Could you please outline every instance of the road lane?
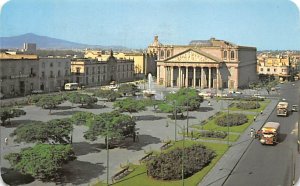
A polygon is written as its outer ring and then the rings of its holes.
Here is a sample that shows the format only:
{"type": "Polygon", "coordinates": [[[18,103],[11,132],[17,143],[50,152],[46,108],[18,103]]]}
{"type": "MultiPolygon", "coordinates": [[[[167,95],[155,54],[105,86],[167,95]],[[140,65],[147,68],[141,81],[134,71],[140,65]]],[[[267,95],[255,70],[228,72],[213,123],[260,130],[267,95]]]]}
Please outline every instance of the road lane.
{"type": "MultiPolygon", "coordinates": [[[[268,120],[278,122],[281,124],[280,135],[281,140],[279,144],[274,146],[261,145],[258,140],[254,140],[238,164],[232,172],[232,173],[224,184],[226,186],[274,186],[284,186],[291,185],[293,174],[294,176],[294,159],[300,156],[297,154],[296,137],[292,132],[298,119],[298,113],[292,113],[287,117],[278,117],[276,114],[276,109],[271,114],[268,120]]],[[[289,102],[290,106],[294,104],[299,104],[299,97],[298,90],[300,82],[296,82],[295,85],[289,84],[282,85],[281,92],[281,97],[286,99],[289,102]]]]}

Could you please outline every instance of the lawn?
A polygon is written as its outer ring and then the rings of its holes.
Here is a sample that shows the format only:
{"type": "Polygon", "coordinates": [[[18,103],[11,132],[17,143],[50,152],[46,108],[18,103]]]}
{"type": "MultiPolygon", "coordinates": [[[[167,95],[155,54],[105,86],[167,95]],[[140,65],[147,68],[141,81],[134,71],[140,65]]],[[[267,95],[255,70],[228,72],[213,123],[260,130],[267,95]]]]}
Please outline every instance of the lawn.
{"type": "MultiPolygon", "coordinates": [[[[217,118],[214,118],[210,120],[201,127],[200,125],[200,127],[204,129],[202,130],[210,130],[223,131],[227,132],[228,130],[228,128],[227,127],[223,127],[216,124],[215,119],[217,118]]],[[[240,133],[244,131],[253,121],[254,115],[252,114],[247,114],[248,122],[244,124],[239,126],[235,126],[229,127],[229,132],[236,132],[240,133]]],[[[222,113],[222,115],[224,115],[227,113],[222,113]]]]}
{"type": "MultiPolygon", "coordinates": [[[[220,138],[204,137],[198,137],[199,135],[199,131],[193,130],[193,133],[194,137],[197,137],[197,139],[210,140],[215,140],[226,141],[228,140],[227,136],[224,138],[220,138]]],[[[237,141],[237,139],[238,139],[240,135],[238,134],[229,134],[229,141],[232,142],[237,141]]],[[[177,133],[181,135],[183,134],[181,133],[177,133]]],[[[189,137],[191,137],[190,134],[189,132],[189,137]]],[[[196,128],[195,126],[194,128],[196,128]]]]}
{"type": "MultiPolygon", "coordinates": [[[[134,171],[113,185],[118,186],[137,186],[141,185],[146,186],[178,186],[182,185],[182,180],[172,181],[162,181],[153,179],[147,176],[146,171],[146,166],[147,165],[144,164],[140,165],[132,165],[134,169],[134,171]]],[[[208,166],[207,166],[200,171],[196,173],[192,176],[184,180],[186,186],[194,186],[198,184],[203,178],[213,167],[227,150],[228,149],[227,145],[223,144],[210,143],[202,142],[190,141],[185,140],[185,146],[190,146],[193,144],[202,144],[211,149],[215,151],[217,155],[208,166]]],[[[182,141],[177,141],[173,146],[163,152],[166,152],[177,147],[182,147],[182,141]]],[[[101,186],[105,184],[99,183],[98,182],[97,186],[101,186]]]]}
{"type": "Polygon", "coordinates": [[[258,112],[263,111],[271,101],[272,100],[267,99],[263,101],[259,101],[260,107],[261,108],[254,109],[250,109],[246,110],[242,109],[236,107],[234,103],[233,107],[230,107],[229,110],[232,111],[243,111],[258,112]]]}

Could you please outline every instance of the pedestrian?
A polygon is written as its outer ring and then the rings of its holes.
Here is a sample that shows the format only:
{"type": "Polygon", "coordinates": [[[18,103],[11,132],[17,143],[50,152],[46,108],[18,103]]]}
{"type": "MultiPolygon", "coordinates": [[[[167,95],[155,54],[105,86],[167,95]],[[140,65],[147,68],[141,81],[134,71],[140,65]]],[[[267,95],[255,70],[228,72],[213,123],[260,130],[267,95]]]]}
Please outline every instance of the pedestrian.
{"type": "Polygon", "coordinates": [[[8,138],[6,136],[5,141],[5,145],[8,145],[8,138]]]}
{"type": "Polygon", "coordinates": [[[263,111],[260,112],[262,116],[263,112],[263,111]]]}
{"type": "Polygon", "coordinates": [[[253,138],[255,133],[255,129],[251,128],[250,133],[250,137],[253,138]]]}
{"type": "Polygon", "coordinates": [[[254,116],[254,121],[256,121],[256,116],[254,116]]]}
{"type": "Polygon", "coordinates": [[[136,142],[139,142],[139,132],[136,132],[136,142]]]}
{"type": "Polygon", "coordinates": [[[193,129],[191,132],[191,138],[193,141],[193,129]]]}
{"type": "Polygon", "coordinates": [[[106,107],[106,102],[104,102],[103,106],[106,107]]]}

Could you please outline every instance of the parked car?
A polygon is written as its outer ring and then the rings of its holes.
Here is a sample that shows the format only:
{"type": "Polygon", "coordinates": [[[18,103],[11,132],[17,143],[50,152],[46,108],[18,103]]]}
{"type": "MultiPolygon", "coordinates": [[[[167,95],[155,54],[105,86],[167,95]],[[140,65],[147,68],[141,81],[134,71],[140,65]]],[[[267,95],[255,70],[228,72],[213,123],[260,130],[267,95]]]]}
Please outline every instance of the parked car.
{"type": "Polygon", "coordinates": [[[291,111],[294,112],[298,112],[298,105],[292,105],[292,107],[291,111]]]}

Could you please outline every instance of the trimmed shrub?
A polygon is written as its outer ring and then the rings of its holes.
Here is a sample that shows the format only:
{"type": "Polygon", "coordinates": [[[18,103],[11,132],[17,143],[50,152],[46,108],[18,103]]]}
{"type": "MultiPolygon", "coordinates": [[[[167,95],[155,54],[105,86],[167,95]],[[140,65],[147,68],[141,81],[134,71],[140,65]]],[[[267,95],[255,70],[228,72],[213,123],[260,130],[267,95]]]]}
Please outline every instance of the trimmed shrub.
{"type": "Polygon", "coordinates": [[[147,163],[147,171],[148,175],[156,179],[167,180],[178,180],[182,178],[182,159],[184,159],[183,163],[184,165],[184,179],[191,176],[202,169],[210,163],[212,159],[216,156],[215,152],[209,149],[202,145],[192,145],[194,146],[184,148],[184,158],[182,158],[183,152],[182,148],[177,148],[173,150],[166,153],[163,153],[158,156],[153,158],[152,160],[147,163]]]}
{"type": "Polygon", "coordinates": [[[214,138],[219,138],[224,139],[227,135],[227,133],[223,131],[202,131],[199,133],[199,137],[203,137],[214,138]]]}
{"type": "Polygon", "coordinates": [[[236,107],[240,109],[248,110],[249,109],[253,109],[260,108],[260,104],[254,101],[250,101],[248,102],[242,102],[236,103],[236,107]]]}
{"type": "Polygon", "coordinates": [[[238,126],[248,122],[248,119],[246,115],[238,113],[232,113],[234,114],[224,115],[219,117],[215,120],[217,125],[222,126],[228,126],[226,125],[233,126],[238,126]]]}

